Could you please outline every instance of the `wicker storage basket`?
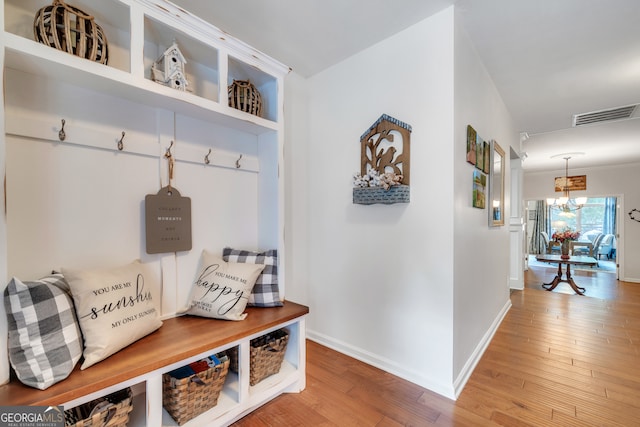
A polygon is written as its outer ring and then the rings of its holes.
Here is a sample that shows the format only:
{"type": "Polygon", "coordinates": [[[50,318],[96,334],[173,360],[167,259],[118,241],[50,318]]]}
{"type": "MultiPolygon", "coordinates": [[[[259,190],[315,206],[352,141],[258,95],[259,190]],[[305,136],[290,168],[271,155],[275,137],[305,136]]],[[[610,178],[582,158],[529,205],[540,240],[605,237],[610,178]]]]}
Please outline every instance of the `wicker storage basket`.
{"type": "Polygon", "coordinates": [[[229,105],[234,108],[262,117],[262,98],[259,92],[253,84],[248,80],[234,80],[232,84],[228,86],[228,93],[229,105]]]}
{"type": "Polygon", "coordinates": [[[65,425],[75,427],[119,427],[126,426],[129,420],[129,414],[132,409],[132,392],[130,388],[127,388],[65,411],[65,425]]]}
{"type": "MultiPolygon", "coordinates": [[[[255,385],[267,377],[276,374],[280,371],[286,351],[289,335],[287,329],[280,329],[252,340],[250,344],[250,386],[255,385]]],[[[233,372],[238,372],[238,358],[237,347],[235,347],[228,352],[231,363],[231,368],[233,372]]]]}
{"type": "Polygon", "coordinates": [[[230,363],[230,368],[229,366],[230,371],[235,372],[233,373],[238,373],[239,369],[238,364],[239,363],[238,358],[238,348],[237,346],[227,350],[226,349],[226,353],[229,359],[230,363]]]}
{"type": "Polygon", "coordinates": [[[63,0],[54,0],[52,5],[41,8],[36,14],[34,20],[34,34],[37,41],[44,44],[80,57],[104,64],[108,62],[108,45],[106,36],[101,27],[94,22],[94,17],[75,7],[65,4],[63,0]]]}
{"type": "Polygon", "coordinates": [[[216,406],[219,395],[223,387],[229,368],[229,362],[228,358],[218,365],[185,378],[179,379],[174,378],[168,374],[163,374],[163,406],[176,422],[181,425],[204,412],[216,406]]]}

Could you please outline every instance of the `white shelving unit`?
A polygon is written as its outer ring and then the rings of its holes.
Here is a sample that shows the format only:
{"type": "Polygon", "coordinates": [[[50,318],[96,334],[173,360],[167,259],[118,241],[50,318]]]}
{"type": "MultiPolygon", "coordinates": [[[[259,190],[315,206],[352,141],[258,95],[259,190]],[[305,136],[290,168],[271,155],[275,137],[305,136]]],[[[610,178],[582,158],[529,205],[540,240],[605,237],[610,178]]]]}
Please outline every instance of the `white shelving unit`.
{"type": "MultiPolygon", "coordinates": [[[[7,281],[12,275],[33,279],[52,267],[94,265],[103,259],[114,265],[137,257],[156,265],[163,278],[163,318],[173,318],[186,300],[201,250],[231,246],[261,249],[278,248],[280,293],[284,295],[283,85],[288,68],[169,2],[161,0],[72,0],[68,3],[92,15],[108,37],[109,64],[97,64],[36,42],[32,31],[36,11],[52,2],[44,0],[3,0],[1,20],[4,85],[4,131],[0,140],[0,172],[6,171],[5,188],[0,190],[5,199],[0,224],[0,276],[7,281]],[[172,145],[177,173],[174,185],[193,200],[193,248],[190,252],[146,256],[138,201],[168,183],[168,172],[163,153],[172,145]],[[191,91],[185,93],[151,81],[150,66],[174,40],[187,60],[186,71],[191,91]],[[263,118],[228,107],[227,88],[235,79],[252,81],[263,97],[263,118]],[[130,214],[116,220],[105,199],[130,214]],[[30,207],[47,203],[50,212],[32,215],[30,207]],[[68,137],[63,142],[57,138],[64,118],[68,137]],[[124,131],[124,150],[118,150],[116,142],[124,131]],[[92,239],[87,238],[87,228],[91,229],[92,239]],[[71,203],[75,208],[63,212],[71,203]],[[203,162],[209,153],[210,163],[203,162]]],[[[220,425],[234,419],[284,391],[298,391],[304,387],[304,321],[302,317],[271,328],[288,326],[292,332],[286,360],[281,373],[250,388],[247,375],[231,375],[216,407],[187,425],[220,425]]],[[[122,382],[66,403],[75,405],[126,386],[134,386],[136,402],[144,402],[143,412],[132,415],[133,425],[174,425],[161,408],[161,375],[174,367],[168,367],[122,382]]],[[[245,367],[240,371],[248,373],[249,340],[269,331],[263,330],[190,359],[196,359],[238,344],[245,367]]],[[[1,347],[0,381],[8,381],[7,348],[1,347]]]]}

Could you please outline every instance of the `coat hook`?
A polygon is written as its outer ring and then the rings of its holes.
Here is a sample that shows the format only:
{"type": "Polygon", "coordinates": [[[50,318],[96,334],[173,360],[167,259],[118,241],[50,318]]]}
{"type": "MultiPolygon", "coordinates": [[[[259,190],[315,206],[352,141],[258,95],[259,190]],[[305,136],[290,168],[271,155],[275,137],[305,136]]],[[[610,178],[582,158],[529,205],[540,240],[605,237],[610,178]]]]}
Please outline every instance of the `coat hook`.
{"type": "Polygon", "coordinates": [[[173,140],[172,140],[169,147],[166,151],[164,157],[167,158],[171,158],[172,156],[171,149],[174,143],[173,140]]]}
{"type": "Polygon", "coordinates": [[[61,129],[58,134],[59,139],[60,141],[64,141],[66,137],[66,134],[64,130],[65,123],[65,119],[61,119],[61,123],[62,125],[61,129]]]}
{"type": "Polygon", "coordinates": [[[240,168],[241,167],[240,162],[241,158],[242,160],[242,155],[241,153],[239,157],[236,161],[236,168],[240,168]]]}
{"type": "Polygon", "coordinates": [[[210,155],[212,151],[212,149],[209,149],[208,153],[207,154],[204,159],[205,164],[210,164],[209,154],[210,155]]]}
{"type": "Polygon", "coordinates": [[[123,149],[123,140],[125,135],[125,131],[123,131],[120,139],[117,144],[117,147],[119,151],[122,151],[123,149]]]}

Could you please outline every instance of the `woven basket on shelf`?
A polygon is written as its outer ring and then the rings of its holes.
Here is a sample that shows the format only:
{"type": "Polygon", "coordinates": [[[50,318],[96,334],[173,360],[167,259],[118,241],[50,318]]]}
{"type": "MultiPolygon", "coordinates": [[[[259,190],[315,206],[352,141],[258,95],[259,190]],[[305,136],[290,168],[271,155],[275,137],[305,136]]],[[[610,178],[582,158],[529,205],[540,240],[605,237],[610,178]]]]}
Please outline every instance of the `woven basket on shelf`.
{"type": "Polygon", "coordinates": [[[172,377],[168,374],[163,374],[163,406],[176,422],[181,425],[204,412],[216,406],[219,395],[223,387],[229,368],[229,360],[227,359],[219,364],[206,370],[182,379],[177,379],[172,377]]]}
{"type": "Polygon", "coordinates": [[[54,0],[52,5],[41,8],[36,14],[34,20],[34,34],[37,41],[46,45],[71,54],[103,64],[107,64],[108,58],[108,45],[106,36],[101,27],[94,22],[94,17],[75,7],[65,4],[63,0],[54,0]]]}
{"type": "Polygon", "coordinates": [[[228,86],[228,93],[229,105],[234,108],[262,117],[262,98],[259,92],[253,84],[248,80],[234,80],[232,84],[228,86]]]}
{"type": "MultiPolygon", "coordinates": [[[[287,329],[280,329],[252,340],[250,343],[250,385],[254,386],[265,378],[272,375],[276,374],[280,371],[286,351],[289,335],[287,329]]],[[[238,359],[237,346],[227,352],[231,361],[231,371],[238,372],[238,359]]]]}
{"type": "Polygon", "coordinates": [[[132,407],[133,396],[130,387],[119,391],[65,411],[65,425],[72,427],[123,427],[127,425],[132,407]]]}
{"type": "Polygon", "coordinates": [[[276,374],[280,371],[284,358],[289,337],[288,332],[284,329],[280,329],[251,341],[250,352],[251,367],[250,372],[250,385],[254,385],[269,376],[276,374]]]}

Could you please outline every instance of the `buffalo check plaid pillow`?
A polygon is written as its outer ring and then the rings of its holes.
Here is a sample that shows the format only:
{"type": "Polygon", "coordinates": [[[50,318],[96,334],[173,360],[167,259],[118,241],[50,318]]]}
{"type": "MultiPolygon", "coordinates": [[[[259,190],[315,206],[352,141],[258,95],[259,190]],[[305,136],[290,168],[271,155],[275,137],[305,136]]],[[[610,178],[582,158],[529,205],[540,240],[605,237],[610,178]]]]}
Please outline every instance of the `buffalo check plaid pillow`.
{"type": "Polygon", "coordinates": [[[223,261],[241,263],[264,264],[265,268],[258,278],[249,298],[248,305],[260,307],[274,307],[283,305],[279,295],[278,279],[277,264],[278,266],[277,250],[270,250],[262,252],[255,252],[244,250],[237,250],[229,248],[224,248],[223,253],[223,261]]]}
{"type": "Polygon", "coordinates": [[[23,282],[14,277],[9,283],[5,291],[4,300],[8,323],[8,340],[9,360],[19,380],[26,385],[43,390],[67,377],[72,371],[82,354],[82,338],[68,285],[61,274],[53,274],[37,281],[23,282]]]}

